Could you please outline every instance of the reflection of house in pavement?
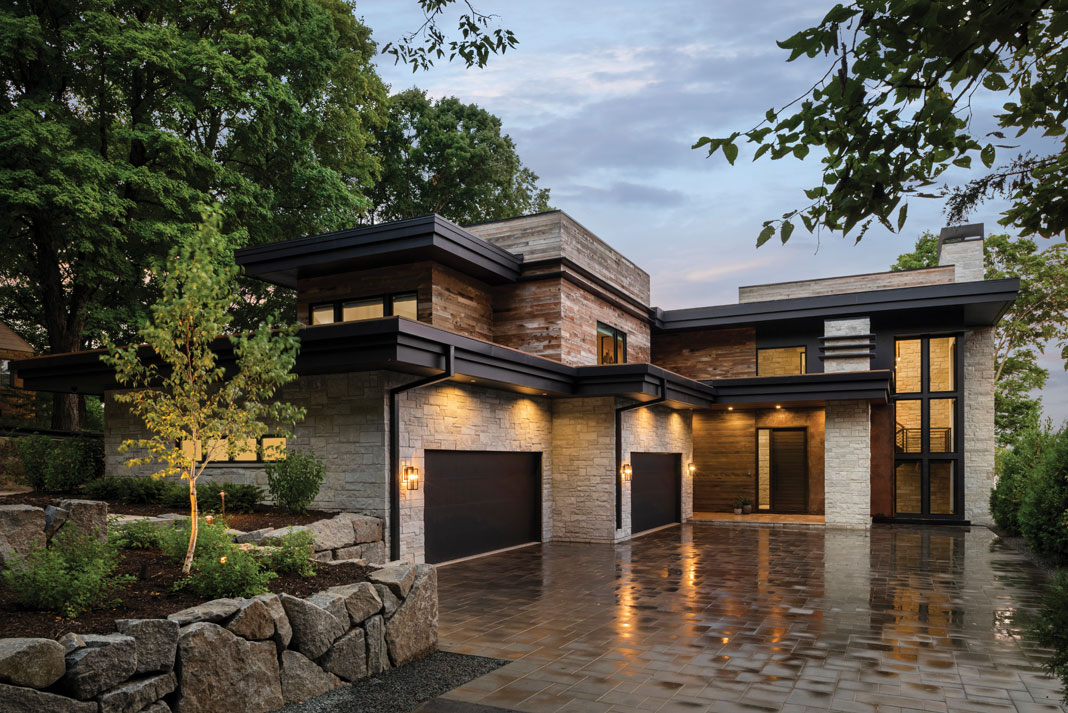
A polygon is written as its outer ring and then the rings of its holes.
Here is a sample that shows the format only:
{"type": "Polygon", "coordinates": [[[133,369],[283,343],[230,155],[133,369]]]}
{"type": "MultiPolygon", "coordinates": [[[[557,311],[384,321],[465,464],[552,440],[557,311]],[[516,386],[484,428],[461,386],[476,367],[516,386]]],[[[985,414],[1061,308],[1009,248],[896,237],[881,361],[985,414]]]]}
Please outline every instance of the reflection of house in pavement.
{"type": "MultiPolygon", "coordinates": [[[[308,410],[287,447],[314,451],[328,469],[316,507],[368,511],[388,519],[393,557],[439,562],[537,541],[620,542],[642,531],[733,508],[734,501],[748,497],[759,515],[805,514],[830,526],[867,528],[874,519],[988,523],[988,495],[994,479],[993,328],[1017,296],[1017,280],[985,280],[981,225],[943,230],[938,267],[740,287],[736,304],[666,310],[651,305],[649,274],[561,211],[465,227],[431,216],[241,249],[236,256],[248,276],[295,290],[303,346],[284,398],[308,410]]],[[[95,353],[50,356],[18,364],[19,372],[35,389],[107,394],[117,387],[95,353]]],[[[109,474],[124,474],[118,443],[143,434],[143,426],[107,397],[106,459],[109,474]]],[[[248,457],[209,467],[208,479],[264,483],[264,466],[250,449],[248,457]]],[[[828,596],[856,600],[855,581],[828,581],[828,596]]],[[[222,360],[233,358],[229,345],[220,343],[222,360]]]]}
{"type": "Polygon", "coordinates": [[[9,425],[34,418],[34,394],[21,390],[22,380],[12,373],[10,366],[12,361],[26,359],[34,355],[33,347],[7,325],[0,322],[0,423],[9,425]]]}

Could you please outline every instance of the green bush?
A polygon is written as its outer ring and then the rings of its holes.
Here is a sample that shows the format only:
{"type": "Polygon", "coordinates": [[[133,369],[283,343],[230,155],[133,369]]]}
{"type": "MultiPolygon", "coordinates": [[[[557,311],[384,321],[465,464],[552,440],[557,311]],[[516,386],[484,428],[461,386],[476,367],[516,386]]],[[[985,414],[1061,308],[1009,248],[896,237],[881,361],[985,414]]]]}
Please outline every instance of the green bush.
{"type": "Polygon", "coordinates": [[[79,438],[55,439],[35,434],[18,439],[17,452],[21,465],[19,480],[39,492],[70,492],[99,477],[103,469],[103,454],[102,443],[97,439],[79,438]]]}
{"type": "Polygon", "coordinates": [[[998,476],[997,484],[990,494],[991,513],[999,529],[1007,535],[1021,535],[1019,517],[1024,497],[1028,489],[1028,483],[1044,453],[1051,445],[1052,435],[1048,430],[1035,426],[1023,431],[1017,438],[1012,448],[999,453],[997,466],[998,476]]]}
{"type": "Polygon", "coordinates": [[[294,531],[291,527],[289,532],[281,537],[277,546],[273,549],[267,550],[263,558],[264,565],[269,569],[279,574],[292,573],[297,574],[302,577],[310,577],[316,574],[315,564],[311,559],[314,543],[314,536],[305,530],[294,531]]]}
{"type": "Polygon", "coordinates": [[[113,572],[121,561],[115,545],[78,532],[73,526],[68,525],[54,537],[50,546],[37,549],[23,557],[13,556],[3,571],[3,579],[7,588],[21,605],[31,609],[51,611],[70,617],[74,617],[91,608],[108,604],[107,596],[111,591],[133,579],[130,575],[116,576],[113,572]]]}
{"type": "Polygon", "coordinates": [[[225,492],[226,512],[231,513],[251,513],[255,511],[256,506],[262,502],[264,493],[262,488],[254,485],[246,484],[208,482],[197,486],[198,507],[206,512],[221,512],[221,501],[220,492],[225,492]]]}
{"type": "Polygon", "coordinates": [[[87,497],[104,500],[114,500],[127,504],[141,505],[162,503],[167,493],[173,491],[185,494],[186,490],[182,484],[149,477],[108,477],[89,482],[82,490],[87,497]]]}
{"type": "MultiPolygon", "coordinates": [[[[227,531],[227,524],[220,519],[201,518],[198,527],[198,538],[191,573],[176,584],[176,589],[186,589],[199,595],[212,598],[231,597],[247,597],[268,591],[267,584],[277,575],[251,553],[235,545],[227,531]]],[[[160,548],[163,553],[177,562],[183,561],[188,547],[190,520],[186,519],[177,523],[174,527],[161,530],[160,548]]]]}
{"type": "Polygon", "coordinates": [[[1033,471],[1027,479],[1018,517],[1019,529],[1034,552],[1056,563],[1068,563],[1068,426],[1057,432],[1048,434],[1048,445],[1035,457],[1033,471]]]}
{"type": "Polygon", "coordinates": [[[295,451],[289,451],[284,460],[267,463],[266,470],[268,489],[277,504],[282,508],[291,512],[304,512],[317,495],[324,477],[324,468],[321,460],[312,454],[295,451]]]}
{"type": "Polygon", "coordinates": [[[120,524],[116,522],[110,523],[108,535],[109,540],[117,549],[133,549],[144,550],[159,549],[162,539],[162,528],[158,525],[151,523],[146,520],[135,520],[120,524]]]}
{"type": "Polygon", "coordinates": [[[1063,685],[1063,701],[1068,704],[1068,572],[1061,571],[1053,580],[1043,599],[1037,622],[1034,628],[1034,632],[1039,643],[1053,651],[1053,655],[1045,662],[1045,666],[1053,676],[1059,677],[1063,685]]]}

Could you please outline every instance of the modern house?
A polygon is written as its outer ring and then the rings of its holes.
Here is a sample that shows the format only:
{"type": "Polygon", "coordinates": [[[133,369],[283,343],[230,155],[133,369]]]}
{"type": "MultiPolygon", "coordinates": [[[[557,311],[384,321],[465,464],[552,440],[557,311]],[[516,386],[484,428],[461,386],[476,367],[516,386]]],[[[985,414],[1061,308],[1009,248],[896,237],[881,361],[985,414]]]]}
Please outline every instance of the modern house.
{"type": "MultiPolygon", "coordinates": [[[[986,523],[994,472],[994,327],[1016,297],[1017,280],[984,281],[982,226],[943,230],[939,267],[742,287],[736,304],[663,311],[650,305],[649,275],[561,211],[460,228],[436,215],[241,249],[236,254],[247,275],[295,290],[302,329],[296,380],[283,397],[308,409],[286,447],[315,452],[329,471],[316,506],[373,512],[389,519],[392,557],[439,562],[537,541],[613,542],[703,513],[729,511],[740,496],[752,500],[755,512],[821,516],[827,526],[867,527],[875,520],[986,523]]],[[[15,365],[29,388],[109,394],[116,387],[108,368],[92,353],[40,357],[15,365]]],[[[128,474],[116,446],[141,431],[140,424],[107,397],[107,472],[128,474]]],[[[263,466],[251,452],[245,460],[210,467],[212,479],[264,483],[263,466]]]]}

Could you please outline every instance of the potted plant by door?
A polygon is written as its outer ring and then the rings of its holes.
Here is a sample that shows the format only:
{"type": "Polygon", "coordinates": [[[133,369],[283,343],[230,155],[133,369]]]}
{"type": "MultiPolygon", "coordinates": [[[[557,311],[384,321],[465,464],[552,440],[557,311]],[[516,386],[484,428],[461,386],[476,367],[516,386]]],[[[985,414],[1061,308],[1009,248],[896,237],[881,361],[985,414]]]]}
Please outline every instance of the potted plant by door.
{"type": "Polygon", "coordinates": [[[741,498],[742,502],[742,514],[751,514],[752,510],[752,504],[749,498],[741,498]]]}
{"type": "Polygon", "coordinates": [[[739,515],[743,514],[743,509],[747,500],[745,497],[740,497],[735,500],[733,505],[734,509],[734,514],[739,515]]]}

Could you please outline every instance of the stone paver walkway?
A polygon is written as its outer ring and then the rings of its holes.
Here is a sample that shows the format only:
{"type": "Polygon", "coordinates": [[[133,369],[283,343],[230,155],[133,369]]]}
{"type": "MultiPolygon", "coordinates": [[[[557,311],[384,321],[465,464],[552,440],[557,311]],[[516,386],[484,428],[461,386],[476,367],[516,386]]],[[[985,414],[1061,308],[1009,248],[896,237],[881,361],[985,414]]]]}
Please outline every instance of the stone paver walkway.
{"type": "Polygon", "coordinates": [[[835,710],[853,713],[928,711],[935,713],[1060,713],[1058,683],[1042,675],[1043,652],[1026,634],[1026,619],[1033,614],[1045,580],[1039,572],[985,528],[875,527],[869,532],[814,528],[709,526],[697,524],[663,530],[615,547],[556,543],[518,550],[444,567],[439,571],[441,641],[445,650],[514,659],[512,663],[447,694],[445,698],[534,713],[707,713],[835,710]]]}

